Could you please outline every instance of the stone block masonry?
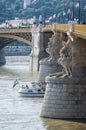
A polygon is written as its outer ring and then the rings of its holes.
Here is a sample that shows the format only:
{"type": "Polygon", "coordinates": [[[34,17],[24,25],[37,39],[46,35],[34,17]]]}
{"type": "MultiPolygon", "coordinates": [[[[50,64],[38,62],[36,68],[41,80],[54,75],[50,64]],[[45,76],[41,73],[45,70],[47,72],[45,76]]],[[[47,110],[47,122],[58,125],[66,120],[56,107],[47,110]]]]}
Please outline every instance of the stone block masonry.
{"type": "Polygon", "coordinates": [[[40,63],[39,76],[39,77],[38,81],[41,82],[45,82],[45,77],[49,75],[50,74],[57,72],[59,67],[57,66],[56,62],[50,62],[46,60],[41,60],[40,63]]]}
{"type": "Polygon", "coordinates": [[[70,119],[86,119],[86,40],[84,39],[75,37],[71,47],[72,51],[72,73],[71,78],[67,77],[67,76],[62,78],[56,77],[56,75],[49,77],[50,76],[46,77],[46,79],[47,85],[45,94],[44,98],[44,102],[42,108],[41,115],[42,117],[53,118],[70,119]]]}
{"type": "Polygon", "coordinates": [[[76,119],[83,119],[81,118],[85,119],[86,117],[86,81],[85,79],[80,81],[80,79],[76,78],[62,78],[52,77],[52,78],[48,76],[46,79],[47,84],[46,91],[44,99],[44,103],[43,104],[41,113],[41,117],[54,118],[59,118],[66,119],[64,118],[68,119],[67,118],[73,119],[71,118],[76,119]]]}
{"type": "Polygon", "coordinates": [[[73,51],[72,56],[72,63],[73,73],[73,77],[83,78],[86,77],[86,40],[84,39],[78,38],[74,40],[73,46],[73,50],[71,51],[73,51]]]}

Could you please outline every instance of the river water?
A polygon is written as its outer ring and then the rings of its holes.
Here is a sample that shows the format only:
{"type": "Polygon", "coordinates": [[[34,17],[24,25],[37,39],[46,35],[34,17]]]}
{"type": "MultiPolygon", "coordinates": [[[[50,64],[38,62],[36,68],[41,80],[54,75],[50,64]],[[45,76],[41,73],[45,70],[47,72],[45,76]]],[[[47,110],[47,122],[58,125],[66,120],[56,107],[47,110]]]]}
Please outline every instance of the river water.
{"type": "Polygon", "coordinates": [[[37,81],[38,77],[38,74],[36,73],[30,73],[29,68],[29,57],[27,56],[19,56],[15,57],[13,56],[11,57],[6,57],[6,61],[7,61],[6,65],[2,67],[0,67],[0,130],[86,130],[86,126],[85,121],[73,121],[63,120],[53,119],[41,118],[40,115],[42,105],[43,101],[43,98],[29,98],[21,97],[18,95],[18,91],[19,87],[12,88],[13,84],[16,78],[20,83],[21,84],[27,84],[27,82],[32,81],[37,81]]]}

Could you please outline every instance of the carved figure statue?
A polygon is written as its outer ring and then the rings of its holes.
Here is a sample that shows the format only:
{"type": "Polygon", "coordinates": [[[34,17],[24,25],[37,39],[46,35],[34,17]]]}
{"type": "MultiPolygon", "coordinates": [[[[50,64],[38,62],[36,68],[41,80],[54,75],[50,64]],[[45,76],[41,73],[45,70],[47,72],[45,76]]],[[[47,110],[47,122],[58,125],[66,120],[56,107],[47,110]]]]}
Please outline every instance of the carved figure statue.
{"type": "Polygon", "coordinates": [[[67,77],[71,77],[72,75],[72,54],[71,41],[73,41],[73,39],[69,33],[68,34],[68,38],[67,42],[62,42],[62,46],[59,53],[60,55],[61,56],[57,59],[57,63],[61,65],[63,67],[62,72],[58,72],[48,75],[50,76],[63,77],[61,78],[67,77]]]}
{"type": "Polygon", "coordinates": [[[63,46],[60,51],[60,57],[57,62],[63,67],[63,73],[62,77],[68,76],[69,77],[73,76],[72,75],[72,52],[70,44],[70,40],[71,41],[69,37],[67,42],[63,42],[63,46]]]}
{"type": "Polygon", "coordinates": [[[60,45],[60,41],[59,34],[55,32],[54,35],[53,34],[51,38],[49,38],[48,47],[46,50],[50,55],[46,60],[51,61],[56,61],[59,55],[60,45]]]}

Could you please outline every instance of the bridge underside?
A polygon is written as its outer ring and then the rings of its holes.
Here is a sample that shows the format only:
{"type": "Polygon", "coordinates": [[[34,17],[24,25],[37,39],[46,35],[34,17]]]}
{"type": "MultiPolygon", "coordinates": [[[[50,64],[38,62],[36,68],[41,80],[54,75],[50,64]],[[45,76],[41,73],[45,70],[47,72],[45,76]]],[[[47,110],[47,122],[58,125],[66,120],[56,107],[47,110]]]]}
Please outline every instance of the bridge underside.
{"type": "Polygon", "coordinates": [[[24,32],[17,32],[19,33],[15,32],[17,33],[7,33],[9,34],[5,33],[0,34],[0,48],[2,48],[6,46],[8,44],[12,43],[16,41],[20,41],[32,46],[32,34],[30,32],[26,33],[28,32],[22,33],[24,32]]]}
{"type": "Polygon", "coordinates": [[[7,45],[16,41],[18,40],[13,39],[9,38],[11,39],[7,38],[1,38],[0,36],[0,49],[1,49],[7,45]]]}
{"type": "Polygon", "coordinates": [[[3,48],[9,44],[13,43],[17,41],[20,41],[29,45],[32,46],[32,34],[30,33],[23,33],[19,32],[21,33],[10,33],[6,34],[8,33],[0,34],[0,66],[5,65],[6,64],[5,55],[3,49],[3,48]]]}

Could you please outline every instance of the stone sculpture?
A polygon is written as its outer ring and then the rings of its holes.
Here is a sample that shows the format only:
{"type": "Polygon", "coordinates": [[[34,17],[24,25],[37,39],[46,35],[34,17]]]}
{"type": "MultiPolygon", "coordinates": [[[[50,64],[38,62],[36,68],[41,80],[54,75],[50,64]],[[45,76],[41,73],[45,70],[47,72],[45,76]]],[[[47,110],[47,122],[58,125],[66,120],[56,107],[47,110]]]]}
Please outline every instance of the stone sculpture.
{"type": "Polygon", "coordinates": [[[57,59],[57,63],[61,65],[63,68],[61,72],[57,72],[49,75],[50,77],[53,76],[64,78],[65,77],[71,77],[72,75],[72,54],[71,41],[73,41],[73,39],[70,34],[71,33],[67,33],[68,37],[68,38],[67,42],[63,41],[62,42],[62,47],[60,49],[59,54],[59,58],[57,59]]]}
{"type": "Polygon", "coordinates": [[[60,66],[57,62],[57,60],[59,56],[59,51],[61,47],[60,46],[60,42],[61,44],[60,39],[59,33],[55,32],[54,33],[50,39],[49,38],[48,47],[46,50],[48,52],[50,56],[47,58],[42,59],[40,62],[39,77],[39,82],[45,82],[45,77],[49,75],[50,74],[57,72],[61,70],[61,64],[60,66]]]}
{"type": "Polygon", "coordinates": [[[49,38],[48,47],[46,50],[49,54],[50,56],[49,57],[44,60],[46,60],[50,62],[52,62],[57,61],[58,55],[59,57],[60,44],[60,38],[58,37],[60,37],[58,33],[54,32],[54,35],[53,33],[52,38],[49,38]]]}
{"type": "Polygon", "coordinates": [[[71,42],[70,38],[69,37],[67,42],[62,42],[63,45],[61,49],[60,50],[60,57],[57,62],[59,63],[57,64],[60,64],[63,68],[62,73],[63,71],[62,77],[68,76],[69,77],[73,76],[72,75],[72,55],[71,42]]]}

